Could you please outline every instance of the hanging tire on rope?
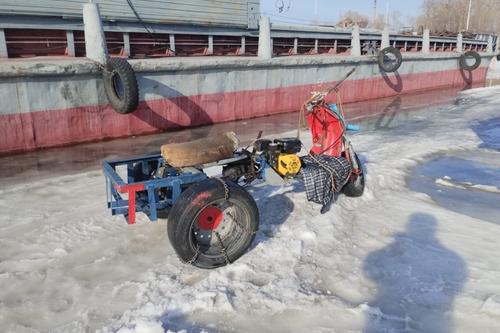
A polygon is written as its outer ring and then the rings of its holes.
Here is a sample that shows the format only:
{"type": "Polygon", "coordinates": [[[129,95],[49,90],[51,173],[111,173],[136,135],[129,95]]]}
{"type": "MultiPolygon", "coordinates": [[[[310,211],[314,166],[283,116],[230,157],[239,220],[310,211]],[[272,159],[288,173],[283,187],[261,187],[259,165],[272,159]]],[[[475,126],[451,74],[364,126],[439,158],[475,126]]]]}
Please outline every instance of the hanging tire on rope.
{"type": "Polygon", "coordinates": [[[356,171],[353,167],[353,171],[347,183],[342,189],[342,193],[349,197],[359,197],[363,194],[365,186],[365,179],[362,165],[357,155],[354,152],[355,159],[358,167],[356,171]]]}
{"type": "Polygon", "coordinates": [[[477,52],[473,51],[466,51],[460,56],[459,61],[459,65],[461,69],[465,70],[472,71],[476,69],[480,66],[481,61],[481,57],[480,56],[477,52]],[[471,60],[473,60],[472,64],[471,60]]]}
{"type": "Polygon", "coordinates": [[[378,55],[378,62],[379,66],[383,71],[388,72],[394,72],[398,70],[402,63],[402,56],[400,51],[394,47],[390,46],[381,50],[378,55]]]}
{"type": "Polygon", "coordinates": [[[131,66],[125,59],[119,58],[109,58],[107,63],[106,68],[103,72],[103,80],[105,93],[109,102],[115,111],[121,114],[127,114],[136,110],[139,101],[138,86],[135,74],[131,66]]]}
{"type": "Polygon", "coordinates": [[[259,215],[257,206],[251,195],[240,186],[229,181],[215,178],[211,178],[192,185],[184,191],[174,204],[168,218],[167,232],[170,241],[175,251],[182,261],[200,268],[211,269],[230,264],[243,255],[252,243],[259,224],[259,215]]]}

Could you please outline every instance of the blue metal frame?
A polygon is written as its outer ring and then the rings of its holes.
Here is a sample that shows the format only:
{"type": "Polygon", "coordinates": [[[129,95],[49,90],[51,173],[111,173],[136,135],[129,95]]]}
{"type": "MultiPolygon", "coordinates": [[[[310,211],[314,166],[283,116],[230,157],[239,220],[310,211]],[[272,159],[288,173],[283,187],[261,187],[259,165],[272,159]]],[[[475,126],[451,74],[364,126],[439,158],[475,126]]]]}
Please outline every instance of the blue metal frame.
{"type": "Polygon", "coordinates": [[[107,197],[107,207],[111,209],[112,215],[124,215],[130,224],[135,222],[135,212],[142,212],[146,214],[151,221],[157,221],[158,210],[166,209],[172,206],[185,188],[189,185],[203,180],[209,177],[203,172],[191,172],[175,169],[169,166],[160,154],[113,161],[102,161],[102,167],[106,181],[107,197]],[[168,175],[164,178],[157,178],[149,179],[152,170],[149,162],[157,162],[157,167],[164,166],[168,175]],[[146,180],[135,180],[134,167],[137,163],[141,163],[142,167],[142,173],[146,180]],[[119,166],[127,166],[127,179],[126,181],[116,172],[119,166]],[[158,189],[165,190],[166,197],[160,197],[158,189]],[[124,193],[128,193],[129,199],[123,196],[124,193]],[[134,196],[131,201],[130,195],[134,196]]]}

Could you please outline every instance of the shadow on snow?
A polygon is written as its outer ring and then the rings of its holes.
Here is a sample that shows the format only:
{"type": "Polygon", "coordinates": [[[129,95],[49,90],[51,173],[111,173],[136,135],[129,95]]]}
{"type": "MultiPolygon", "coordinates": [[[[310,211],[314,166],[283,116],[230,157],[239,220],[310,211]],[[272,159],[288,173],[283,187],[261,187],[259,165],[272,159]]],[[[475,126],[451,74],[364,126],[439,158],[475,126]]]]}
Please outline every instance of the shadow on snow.
{"type": "Polygon", "coordinates": [[[383,332],[402,332],[413,331],[430,333],[435,332],[453,332],[453,325],[450,314],[452,310],[454,298],[461,290],[466,280],[467,270],[464,260],[458,255],[443,245],[436,237],[436,228],[438,222],[434,216],[426,213],[416,213],[411,215],[405,231],[395,235],[392,243],[381,249],[369,254],[365,260],[363,268],[365,276],[377,284],[377,293],[374,299],[369,304],[371,310],[366,321],[364,333],[383,332]]]}

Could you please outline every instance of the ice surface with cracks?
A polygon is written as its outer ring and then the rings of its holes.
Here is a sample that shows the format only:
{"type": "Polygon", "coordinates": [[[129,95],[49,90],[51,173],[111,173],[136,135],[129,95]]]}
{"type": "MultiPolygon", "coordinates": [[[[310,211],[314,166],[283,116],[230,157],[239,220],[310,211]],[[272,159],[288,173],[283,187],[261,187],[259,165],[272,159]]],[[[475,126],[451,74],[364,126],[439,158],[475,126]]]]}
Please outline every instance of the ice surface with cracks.
{"type": "MultiPolygon", "coordinates": [[[[500,153],[481,147],[484,143],[474,127],[499,116],[500,87],[462,92],[456,104],[412,113],[401,123],[384,130],[366,130],[350,137],[366,168],[367,188],[362,198],[349,198],[341,195],[328,214],[320,215],[318,205],[307,202],[300,184],[278,187],[249,188],[260,210],[261,227],[249,252],[232,265],[211,271],[197,269],[180,263],[165,236],[166,220],[152,223],[140,216],[137,225],[127,226],[120,217],[111,217],[104,207],[105,193],[103,176],[99,170],[4,186],[0,190],[0,327],[7,332],[213,332],[463,332],[500,332],[500,225],[442,207],[427,194],[410,190],[407,182],[415,168],[442,154],[466,154],[483,148],[496,160],[500,153]]],[[[310,145],[309,134],[305,132],[301,135],[306,146],[310,145]]]]}

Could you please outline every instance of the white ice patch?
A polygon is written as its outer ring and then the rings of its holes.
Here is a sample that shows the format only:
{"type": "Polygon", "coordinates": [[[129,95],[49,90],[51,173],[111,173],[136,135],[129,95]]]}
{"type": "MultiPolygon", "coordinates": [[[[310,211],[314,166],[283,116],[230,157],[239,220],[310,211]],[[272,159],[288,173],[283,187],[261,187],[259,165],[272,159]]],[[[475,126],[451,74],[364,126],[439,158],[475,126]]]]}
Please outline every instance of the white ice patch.
{"type": "Polygon", "coordinates": [[[496,193],[500,194],[500,189],[495,186],[491,185],[474,184],[470,182],[462,182],[454,181],[450,176],[445,176],[442,178],[435,179],[435,183],[439,185],[454,188],[466,190],[475,190],[492,193],[496,193]]]}

